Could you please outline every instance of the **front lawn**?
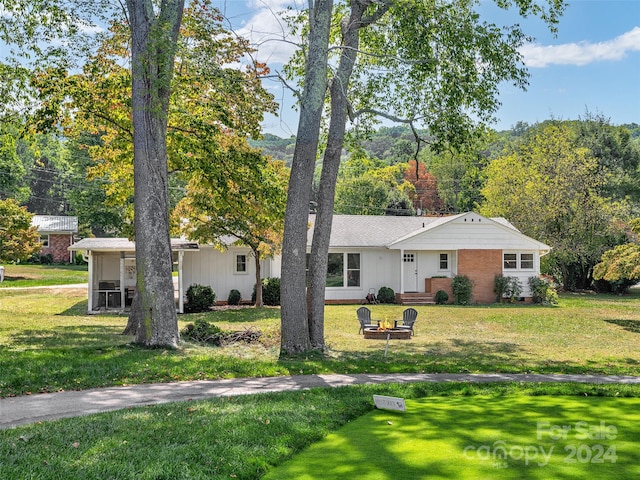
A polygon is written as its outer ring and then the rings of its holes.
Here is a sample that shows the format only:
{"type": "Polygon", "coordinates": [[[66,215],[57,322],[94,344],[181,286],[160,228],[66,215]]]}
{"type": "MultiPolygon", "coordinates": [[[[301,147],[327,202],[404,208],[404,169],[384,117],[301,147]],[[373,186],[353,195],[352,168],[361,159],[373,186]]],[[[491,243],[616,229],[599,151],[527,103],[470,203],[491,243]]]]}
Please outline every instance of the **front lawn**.
{"type": "MultiPolygon", "coordinates": [[[[624,297],[600,295],[562,295],[559,307],[497,305],[493,306],[419,306],[414,338],[408,341],[396,340],[390,342],[388,354],[384,356],[385,341],[365,340],[358,333],[355,305],[327,307],[325,332],[329,351],[324,355],[312,355],[302,358],[279,359],[279,308],[226,310],[178,316],[182,327],[198,318],[204,318],[227,330],[256,329],[262,331],[262,342],[254,345],[235,344],[222,347],[209,347],[186,342],[177,351],[147,350],[131,345],[131,338],[120,335],[126,324],[126,317],[115,315],[86,315],[86,289],[65,290],[0,290],[0,396],[127,384],[235,377],[327,373],[438,372],[578,373],[639,375],[640,371],[640,351],[638,345],[640,326],[640,291],[624,297]]],[[[372,305],[373,318],[400,319],[403,307],[395,305],[372,305]]]]}

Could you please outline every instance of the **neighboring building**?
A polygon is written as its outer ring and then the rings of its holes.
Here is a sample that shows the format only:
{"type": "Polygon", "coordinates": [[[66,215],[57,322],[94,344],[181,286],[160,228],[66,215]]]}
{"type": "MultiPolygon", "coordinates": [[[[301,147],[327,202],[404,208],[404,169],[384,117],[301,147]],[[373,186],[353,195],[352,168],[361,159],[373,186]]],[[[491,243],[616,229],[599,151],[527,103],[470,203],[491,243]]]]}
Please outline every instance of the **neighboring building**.
{"type": "Polygon", "coordinates": [[[74,242],[75,236],[78,232],[78,218],[73,216],[62,216],[34,215],[32,218],[32,225],[36,227],[42,244],[40,256],[51,254],[55,263],[73,263],[73,255],[68,249],[74,242]]]}
{"type": "MultiPolygon", "coordinates": [[[[527,279],[540,274],[540,257],[550,252],[550,247],[521,233],[505,219],[497,218],[491,219],[471,212],[445,217],[415,217],[334,215],[328,261],[329,266],[325,299],[327,303],[363,303],[369,291],[375,293],[382,287],[393,288],[398,303],[413,304],[431,304],[437,290],[445,290],[452,301],[451,280],[456,275],[467,275],[474,282],[472,302],[491,303],[495,302],[494,277],[500,274],[518,278],[523,288],[523,298],[531,297],[527,279]]],[[[240,290],[243,300],[250,300],[255,283],[255,264],[249,248],[235,246],[230,242],[226,251],[195,244],[181,250],[192,252],[183,256],[179,266],[181,287],[196,284],[212,286],[219,300],[225,301],[231,289],[240,290]]],[[[129,242],[126,249],[117,243],[120,239],[86,239],[70,248],[86,251],[94,284],[120,278],[120,286],[125,284],[121,273],[127,262],[134,262],[134,245],[129,242]],[[103,242],[99,249],[88,241],[103,242]]],[[[261,261],[262,278],[280,276],[280,257],[261,261]]],[[[311,215],[307,244],[311,243],[315,215],[311,215]]],[[[89,287],[95,297],[97,289],[89,287]]]]}

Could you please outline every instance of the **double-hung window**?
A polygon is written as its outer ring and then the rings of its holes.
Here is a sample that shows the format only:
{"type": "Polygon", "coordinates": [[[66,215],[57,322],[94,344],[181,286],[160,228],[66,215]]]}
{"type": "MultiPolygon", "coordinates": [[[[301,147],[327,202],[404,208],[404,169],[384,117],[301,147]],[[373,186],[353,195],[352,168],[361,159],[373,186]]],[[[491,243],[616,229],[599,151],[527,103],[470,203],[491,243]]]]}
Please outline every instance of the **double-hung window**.
{"type": "Polygon", "coordinates": [[[243,254],[237,254],[235,257],[235,265],[234,272],[237,274],[244,274],[248,273],[247,268],[247,255],[243,254]]]}
{"type": "Polygon", "coordinates": [[[449,254],[447,253],[440,253],[439,256],[439,270],[449,270],[449,254]]]}
{"type": "Polygon", "coordinates": [[[534,253],[503,253],[503,268],[506,270],[534,270],[534,253]]]}

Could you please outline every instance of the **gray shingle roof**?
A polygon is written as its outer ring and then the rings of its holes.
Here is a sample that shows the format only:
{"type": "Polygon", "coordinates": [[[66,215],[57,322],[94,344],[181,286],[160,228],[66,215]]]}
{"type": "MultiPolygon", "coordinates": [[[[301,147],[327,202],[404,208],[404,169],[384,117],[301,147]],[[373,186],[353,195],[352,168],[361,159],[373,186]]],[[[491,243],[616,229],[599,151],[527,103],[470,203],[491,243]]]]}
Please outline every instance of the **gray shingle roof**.
{"type": "Polygon", "coordinates": [[[39,233],[78,233],[78,217],[72,216],[60,216],[38,215],[34,215],[32,218],[32,225],[37,227],[39,233]]]}
{"type": "MultiPolygon", "coordinates": [[[[447,222],[458,216],[436,217],[393,216],[334,215],[333,218],[330,247],[375,247],[386,246],[408,235],[432,228],[447,222]]],[[[308,232],[308,243],[310,246],[313,233],[313,226],[315,219],[315,215],[310,215],[311,227],[308,232]]]]}

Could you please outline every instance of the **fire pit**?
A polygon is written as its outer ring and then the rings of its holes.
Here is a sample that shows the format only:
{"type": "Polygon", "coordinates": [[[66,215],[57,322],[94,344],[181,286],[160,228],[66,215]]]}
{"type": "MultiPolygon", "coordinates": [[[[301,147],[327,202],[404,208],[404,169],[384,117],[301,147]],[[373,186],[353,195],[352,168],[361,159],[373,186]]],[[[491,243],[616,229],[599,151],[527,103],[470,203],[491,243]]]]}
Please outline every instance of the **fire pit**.
{"type": "Polygon", "coordinates": [[[410,339],[411,335],[411,331],[407,329],[390,328],[381,330],[376,328],[364,328],[364,339],[384,340],[393,339],[406,340],[410,339]]]}

